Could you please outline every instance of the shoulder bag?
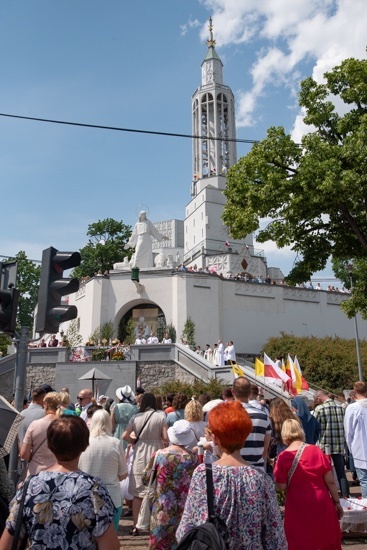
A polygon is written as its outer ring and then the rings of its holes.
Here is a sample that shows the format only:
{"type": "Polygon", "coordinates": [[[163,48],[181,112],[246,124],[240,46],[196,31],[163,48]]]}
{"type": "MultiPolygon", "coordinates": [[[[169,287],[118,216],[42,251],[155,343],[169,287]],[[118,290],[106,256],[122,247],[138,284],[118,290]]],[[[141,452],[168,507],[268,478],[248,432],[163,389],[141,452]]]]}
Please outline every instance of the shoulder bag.
{"type": "Polygon", "coordinates": [[[293,462],[290,471],[288,472],[287,487],[289,487],[290,482],[296,469],[302,454],[305,449],[307,445],[307,444],[303,442],[299,448],[293,460],[293,462]]]}
{"type": "Polygon", "coordinates": [[[230,537],[226,523],[220,518],[214,515],[214,491],[212,471],[212,464],[206,464],[206,465],[206,484],[208,511],[208,520],[204,523],[195,527],[188,531],[177,546],[177,550],[227,550],[229,547],[230,537]]]}
{"type": "Polygon", "coordinates": [[[146,418],[144,423],[138,434],[134,443],[135,444],[137,443],[139,439],[142,432],[147,424],[149,420],[156,411],[152,411],[152,413],[146,418]]]}
{"type": "Polygon", "coordinates": [[[26,536],[22,539],[20,538],[21,530],[23,519],[23,515],[24,503],[30,481],[33,476],[29,476],[25,481],[22,488],[22,494],[19,506],[15,527],[12,545],[11,550],[23,550],[26,548],[28,541],[28,537],[26,536]]]}

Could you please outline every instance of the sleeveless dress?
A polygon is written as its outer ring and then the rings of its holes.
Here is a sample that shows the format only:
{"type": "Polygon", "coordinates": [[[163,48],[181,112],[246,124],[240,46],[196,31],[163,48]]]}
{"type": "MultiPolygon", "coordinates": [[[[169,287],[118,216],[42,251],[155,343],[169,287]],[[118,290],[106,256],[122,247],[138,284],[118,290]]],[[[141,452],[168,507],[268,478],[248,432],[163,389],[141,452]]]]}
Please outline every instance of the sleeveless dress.
{"type": "Polygon", "coordinates": [[[147,489],[142,480],[142,476],[145,468],[154,452],[163,447],[162,436],[163,425],[166,425],[166,420],[163,415],[157,412],[152,409],[148,409],[145,413],[138,413],[130,419],[128,426],[131,427],[137,437],[147,418],[150,417],[141,434],[138,441],[134,446],[134,457],[131,472],[129,478],[129,493],[134,496],[143,498],[147,489]]]}

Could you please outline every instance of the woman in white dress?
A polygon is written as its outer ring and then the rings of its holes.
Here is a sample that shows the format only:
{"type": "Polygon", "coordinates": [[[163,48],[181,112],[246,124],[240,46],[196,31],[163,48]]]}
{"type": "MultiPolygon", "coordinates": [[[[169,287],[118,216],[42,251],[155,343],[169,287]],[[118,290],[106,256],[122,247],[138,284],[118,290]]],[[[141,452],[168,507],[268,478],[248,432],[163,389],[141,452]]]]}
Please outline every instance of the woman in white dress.
{"type": "Polygon", "coordinates": [[[143,395],[140,405],[140,412],[133,416],[130,420],[127,427],[122,436],[126,442],[134,445],[134,457],[129,482],[129,492],[133,497],[133,527],[131,533],[134,536],[139,534],[136,528],[137,521],[142,501],[147,489],[142,480],[142,476],[145,468],[154,452],[168,443],[167,422],[164,416],[156,411],[156,400],[154,394],[145,392],[143,395]]]}
{"type": "Polygon", "coordinates": [[[122,509],[122,500],[119,482],[127,477],[127,466],[122,441],[112,436],[112,429],[110,416],[106,410],[98,410],[93,414],[90,424],[90,432],[89,445],[85,451],[81,454],[79,461],[79,467],[82,471],[86,472],[94,477],[99,477],[104,481],[113,502],[117,510],[113,520],[113,525],[117,532],[122,509]]]}

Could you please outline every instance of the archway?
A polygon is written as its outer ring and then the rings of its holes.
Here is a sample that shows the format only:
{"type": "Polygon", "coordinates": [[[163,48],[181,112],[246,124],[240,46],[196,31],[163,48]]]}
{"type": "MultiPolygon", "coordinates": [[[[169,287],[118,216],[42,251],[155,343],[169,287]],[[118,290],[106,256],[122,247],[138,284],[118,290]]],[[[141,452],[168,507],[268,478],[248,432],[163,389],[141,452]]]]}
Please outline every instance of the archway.
{"type": "Polygon", "coordinates": [[[166,319],[164,313],[158,305],[153,303],[148,304],[146,303],[141,303],[130,308],[121,318],[118,327],[118,337],[121,342],[125,341],[127,333],[127,325],[132,318],[134,326],[135,338],[140,334],[147,338],[154,331],[160,342],[163,338],[166,327],[166,319]]]}

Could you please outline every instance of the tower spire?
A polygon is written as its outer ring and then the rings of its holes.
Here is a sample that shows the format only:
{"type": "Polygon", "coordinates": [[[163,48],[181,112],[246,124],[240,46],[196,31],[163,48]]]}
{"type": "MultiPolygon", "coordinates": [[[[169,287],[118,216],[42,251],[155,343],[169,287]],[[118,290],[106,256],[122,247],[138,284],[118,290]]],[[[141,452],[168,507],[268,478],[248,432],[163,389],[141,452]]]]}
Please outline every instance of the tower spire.
{"type": "Polygon", "coordinates": [[[216,43],[216,42],[213,37],[213,30],[212,17],[210,17],[209,20],[209,38],[206,42],[206,43],[208,46],[209,47],[213,47],[213,49],[216,43]]]}

